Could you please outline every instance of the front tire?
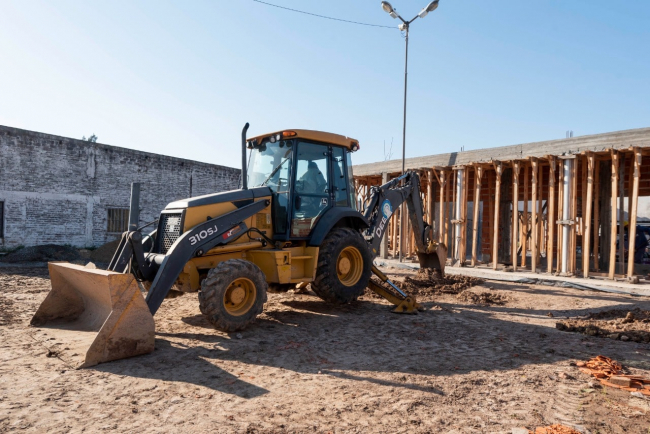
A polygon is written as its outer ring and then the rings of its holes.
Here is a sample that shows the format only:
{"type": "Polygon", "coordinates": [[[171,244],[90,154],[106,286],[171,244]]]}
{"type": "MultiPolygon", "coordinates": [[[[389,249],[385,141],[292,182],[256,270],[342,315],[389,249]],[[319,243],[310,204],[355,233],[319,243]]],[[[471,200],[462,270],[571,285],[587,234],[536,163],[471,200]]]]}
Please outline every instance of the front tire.
{"type": "Polygon", "coordinates": [[[368,245],[359,232],[349,228],[334,228],[327,236],[321,246],[315,279],[311,286],[313,291],[323,300],[335,303],[348,303],[357,299],[364,291],[367,286],[371,274],[372,258],[368,245]]]}
{"type": "Polygon", "coordinates": [[[238,259],[233,259],[222,262],[209,271],[208,275],[203,281],[198,295],[200,310],[217,329],[228,332],[242,330],[256,319],[263,310],[263,306],[267,299],[267,292],[268,286],[265,276],[258,266],[249,261],[238,259]]]}

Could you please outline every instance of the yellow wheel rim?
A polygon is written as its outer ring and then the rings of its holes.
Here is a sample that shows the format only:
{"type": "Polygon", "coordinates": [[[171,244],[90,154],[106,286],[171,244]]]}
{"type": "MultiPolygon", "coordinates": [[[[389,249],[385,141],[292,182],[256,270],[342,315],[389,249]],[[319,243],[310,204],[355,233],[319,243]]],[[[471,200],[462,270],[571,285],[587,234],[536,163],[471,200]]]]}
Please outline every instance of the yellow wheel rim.
{"type": "Polygon", "coordinates": [[[346,286],[354,286],[360,279],[363,272],[363,258],[360,251],[355,247],[349,246],[342,250],[337,259],[337,271],[338,277],[341,283],[346,286]]]}
{"type": "Polygon", "coordinates": [[[224,305],[227,313],[233,316],[241,316],[248,312],[254,304],[256,297],[256,288],[253,282],[246,278],[240,278],[233,281],[226,290],[224,294],[224,305]]]}

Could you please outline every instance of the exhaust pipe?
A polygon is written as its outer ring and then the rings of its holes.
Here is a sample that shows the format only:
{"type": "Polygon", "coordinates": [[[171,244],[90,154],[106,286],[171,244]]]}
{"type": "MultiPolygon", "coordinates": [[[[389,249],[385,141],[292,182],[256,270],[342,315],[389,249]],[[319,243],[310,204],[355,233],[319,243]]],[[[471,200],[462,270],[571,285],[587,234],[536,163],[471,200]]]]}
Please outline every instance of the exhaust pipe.
{"type": "Polygon", "coordinates": [[[242,190],[248,190],[247,183],[247,176],[246,153],[246,137],[247,131],[249,127],[249,123],[247,122],[244,127],[242,131],[242,167],[241,171],[242,181],[242,190]]]}

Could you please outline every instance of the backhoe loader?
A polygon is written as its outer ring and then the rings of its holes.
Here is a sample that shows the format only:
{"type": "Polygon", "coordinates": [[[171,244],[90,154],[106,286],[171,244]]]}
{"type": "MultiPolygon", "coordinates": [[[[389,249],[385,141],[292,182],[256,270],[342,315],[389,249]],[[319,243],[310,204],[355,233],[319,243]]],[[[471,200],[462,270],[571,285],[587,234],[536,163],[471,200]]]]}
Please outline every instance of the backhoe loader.
{"type": "Polygon", "coordinates": [[[359,149],[359,141],[341,135],[309,130],[283,130],[246,139],[247,123],[242,132],[242,189],[179,200],[171,203],[161,212],[156,229],[144,236],[142,228],[125,232],[107,270],[65,263],[49,263],[52,289],[33,317],[34,335],[63,360],[76,368],[153,352],[155,329],[153,316],[171,291],[198,292],[199,309],[216,328],[225,331],[242,330],[263,311],[269,286],[282,289],[309,284],[316,295],[327,302],[348,303],[358,298],[368,287],[396,305],[394,312],[415,313],[423,307],[404,293],[372,264],[395,209],[406,202],[421,266],[444,273],[446,247],[432,239],[431,227],[424,221],[418,173],[410,171],[381,186],[372,188],[363,210],[359,211],[352,176],[351,154],[359,149]],[[381,281],[370,280],[373,271],[381,281]]]}

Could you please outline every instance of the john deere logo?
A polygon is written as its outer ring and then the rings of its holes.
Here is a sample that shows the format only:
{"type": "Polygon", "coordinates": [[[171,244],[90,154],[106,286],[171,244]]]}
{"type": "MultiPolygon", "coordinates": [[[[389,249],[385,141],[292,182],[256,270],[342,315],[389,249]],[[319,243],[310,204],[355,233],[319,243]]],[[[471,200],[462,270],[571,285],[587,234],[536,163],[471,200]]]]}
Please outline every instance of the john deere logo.
{"type": "Polygon", "coordinates": [[[386,199],[382,204],[381,208],[383,216],[376,229],[375,234],[378,238],[382,236],[386,228],[386,224],[393,212],[393,210],[389,200],[386,199]]]}
{"type": "Polygon", "coordinates": [[[388,218],[391,216],[393,212],[392,207],[390,201],[386,199],[382,204],[382,212],[384,217],[388,218]]]}

